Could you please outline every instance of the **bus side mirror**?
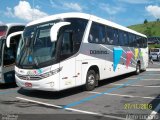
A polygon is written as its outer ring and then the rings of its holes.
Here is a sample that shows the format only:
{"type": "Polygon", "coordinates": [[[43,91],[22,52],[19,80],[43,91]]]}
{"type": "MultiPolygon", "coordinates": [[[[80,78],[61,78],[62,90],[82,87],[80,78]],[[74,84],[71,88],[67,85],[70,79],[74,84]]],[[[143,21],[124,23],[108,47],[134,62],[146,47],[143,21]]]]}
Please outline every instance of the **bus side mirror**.
{"type": "Polygon", "coordinates": [[[54,42],[57,40],[57,36],[60,28],[64,26],[72,24],[69,22],[59,22],[55,24],[51,27],[50,34],[51,41],[54,42]]]}
{"type": "Polygon", "coordinates": [[[15,36],[20,35],[24,32],[22,31],[18,31],[20,32],[15,32],[10,34],[10,36],[9,34],[6,41],[6,45],[9,49],[10,45],[10,42],[11,38],[15,36]]]}

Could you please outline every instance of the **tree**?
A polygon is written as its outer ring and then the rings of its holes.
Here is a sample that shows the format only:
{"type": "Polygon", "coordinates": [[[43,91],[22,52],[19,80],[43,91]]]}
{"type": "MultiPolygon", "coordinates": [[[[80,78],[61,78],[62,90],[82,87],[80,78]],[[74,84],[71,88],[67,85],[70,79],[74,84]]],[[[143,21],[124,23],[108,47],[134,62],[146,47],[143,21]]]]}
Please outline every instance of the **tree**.
{"type": "Polygon", "coordinates": [[[155,21],[159,22],[160,20],[159,18],[155,21]]]}
{"type": "Polygon", "coordinates": [[[144,21],[144,24],[148,23],[148,20],[146,18],[144,21]]]}

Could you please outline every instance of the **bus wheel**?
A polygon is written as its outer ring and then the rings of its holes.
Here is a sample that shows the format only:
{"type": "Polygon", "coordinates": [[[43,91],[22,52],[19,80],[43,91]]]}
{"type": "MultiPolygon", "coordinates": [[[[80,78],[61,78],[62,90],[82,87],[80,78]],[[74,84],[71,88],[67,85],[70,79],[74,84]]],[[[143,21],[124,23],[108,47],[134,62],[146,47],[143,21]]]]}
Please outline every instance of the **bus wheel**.
{"type": "Polygon", "coordinates": [[[136,68],[135,74],[138,75],[139,74],[141,70],[140,63],[137,63],[136,68]]]}
{"type": "Polygon", "coordinates": [[[87,91],[90,91],[94,89],[96,84],[96,74],[94,70],[89,70],[87,73],[86,81],[85,88],[87,91]]]}

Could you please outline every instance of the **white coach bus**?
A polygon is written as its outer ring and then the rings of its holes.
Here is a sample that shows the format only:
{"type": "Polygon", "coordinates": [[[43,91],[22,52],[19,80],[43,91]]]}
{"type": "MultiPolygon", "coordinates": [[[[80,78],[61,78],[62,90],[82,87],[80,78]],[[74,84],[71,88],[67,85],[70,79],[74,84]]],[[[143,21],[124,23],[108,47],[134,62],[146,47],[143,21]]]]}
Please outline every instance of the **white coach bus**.
{"type": "Polygon", "coordinates": [[[62,13],[64,14],[59,14],[40,19],[32,22],[27,25],[22,35],[19,45],[17,53],[16,65],[15,69],[16,73],[15,76],[17,85],[23,88],[29,89],[33,89],[51,91],[58,91],[78,86],[83,85],[85,86],[86,90],[92,90],[98,85],[98,81],[135,71],[138,74],[141,70],[145,70],[148,65],[148,58],[147,37],[144,35],[132,30],[117,24],[100,18],[92,15],[81,13],[62,13]]]}
{"type": "Polygon", "coordinates": [[[16,49],[17,49],[20,36],[13,37],[13,39],[11,43],[10,44],[10,48],[7,48],[6,43],[6,39],[10,34],[15,32],[24,30],[25,26],[24,24],[16,23],[10,23],[8,24],[0,24],[0,83],[8,83],[15,82],[15,74],[14,70],[16,55],[16,49]]]}

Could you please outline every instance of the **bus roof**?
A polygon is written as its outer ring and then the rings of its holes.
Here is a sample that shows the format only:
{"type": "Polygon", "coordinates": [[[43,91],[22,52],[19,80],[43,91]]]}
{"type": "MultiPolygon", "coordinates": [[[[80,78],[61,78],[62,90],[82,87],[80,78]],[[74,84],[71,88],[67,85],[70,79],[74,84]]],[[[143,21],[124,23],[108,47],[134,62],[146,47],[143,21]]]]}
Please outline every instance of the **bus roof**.
{"type": "Polygon", "coordinates": [[[114,27],[115,28],[120,29],[124,31],[128,32],[141,36],[146,37],[146,35],[140,33],[130,29],[121,25],[115,23],[108,20],[106,20],[96,16],[84,13],[74,12],[70,12],[72,13],[64,13],[53,15],[43,18],[33,21],[27,24],[27,26],[29,26],[45,22],[57,19],[70,18],[80,18],[89,20],[94,21],[99,23],[104,24],[108,26],[114,27]]]}
{"type": "Polygon", "coordinates": [[[7,26],[9,28],[13,26],[25,26],[25,24],[21,23],[8,23],[6,24],[0,24],[0,26],[7,26]]]}

